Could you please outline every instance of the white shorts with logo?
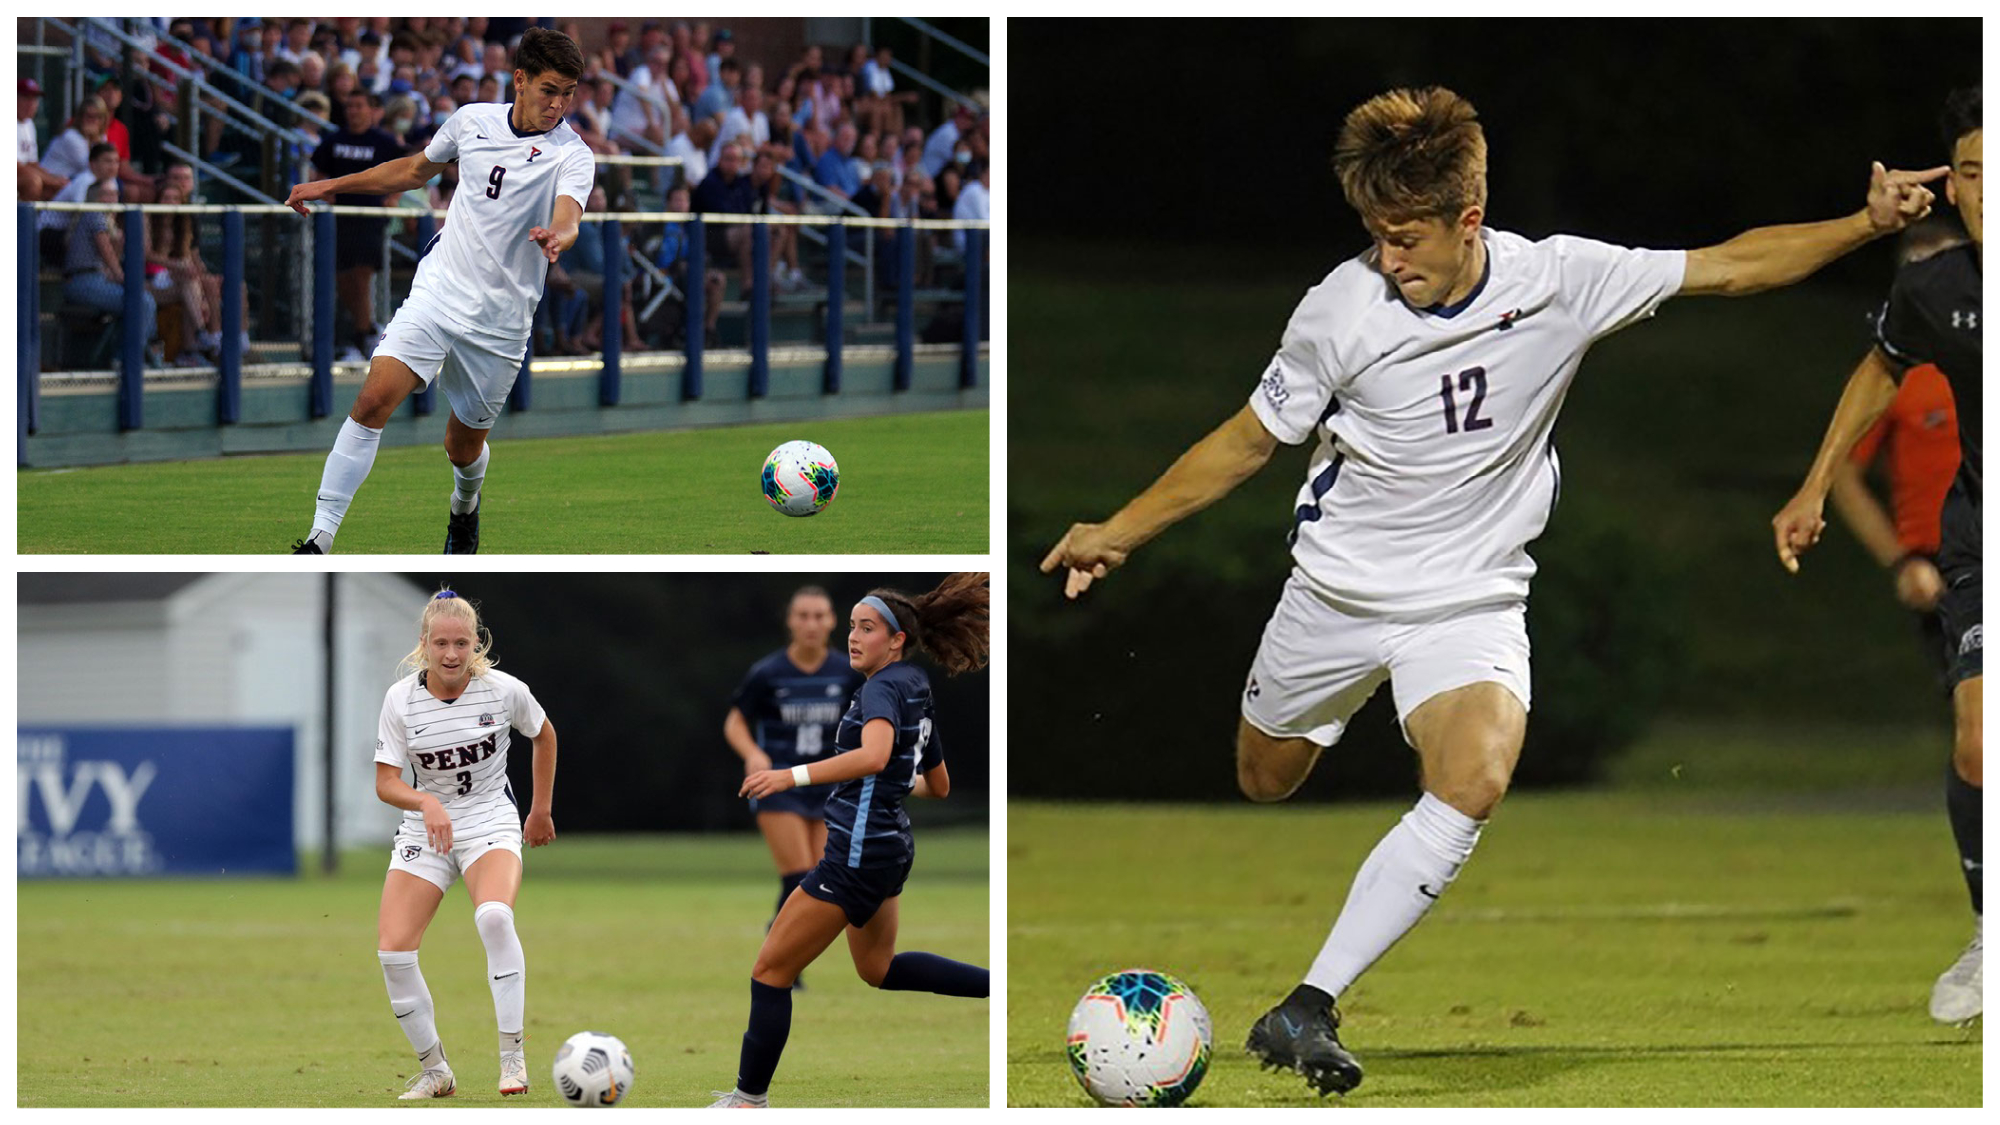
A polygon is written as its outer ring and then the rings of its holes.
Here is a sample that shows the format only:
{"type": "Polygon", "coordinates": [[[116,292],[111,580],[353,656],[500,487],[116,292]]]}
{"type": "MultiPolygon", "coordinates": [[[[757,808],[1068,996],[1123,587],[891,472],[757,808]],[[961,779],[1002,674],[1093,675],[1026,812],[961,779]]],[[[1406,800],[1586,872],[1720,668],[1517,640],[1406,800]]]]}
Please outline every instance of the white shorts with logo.
{"type": "Polygon", "coordinates": [[[1335,606],[1294,571],[1264,632],[1243,694],[1242,715],[1252,726],[1276,738],[1303,737],[1326,747],[1336,743],[1353,715],[1385,680],[1390,681],[1399,721],[1435,695],[1478,682],[1497,682],[1530,706],[1530,650],[1523,602],[1481,607],[1418,620],[1359,615],[1335,606]]]}
{"type": "Polygon", "coordinates": [[[484,833],[462,834],[455,830],[451,852],[447,854],[437,852],[429,846],[426,830],[421,820],[405,820],[399,828],[393,842],[389,870],[409,873],[429,881],[445,892],[476,861],[493,850],[511,851],[518,859],[522,852],[522,837],[519,827],[501,827],[484,833]]]}
{"type": "Polygon", "coordinates": [[[429,388],[434,382],[442,390],[455,416],[468,427],[485,430],[493,427],[518,376],[528,340],[471,332],[426,306],[420,299],[410,299],[397,309],[374,352],[400,360],[429,388]]]}

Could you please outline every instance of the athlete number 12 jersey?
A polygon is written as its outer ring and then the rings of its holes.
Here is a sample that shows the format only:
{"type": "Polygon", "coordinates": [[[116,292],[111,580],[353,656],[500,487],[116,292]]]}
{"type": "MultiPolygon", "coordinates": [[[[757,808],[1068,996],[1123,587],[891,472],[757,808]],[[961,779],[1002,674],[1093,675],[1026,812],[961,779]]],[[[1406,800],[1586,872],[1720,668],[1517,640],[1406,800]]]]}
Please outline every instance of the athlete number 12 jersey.
{"type": "Polygon", "coordinates": [[[1287,445],[1320,436],[1294,511],[1292,542],[1297,570],[1320,593],[1354,612],[1423,616],[1525,598],[1535,567],[1525,548],[1545,527],[1559,491],[1560,468],[1551,440],[1558,411],[1586,350],[1597,339],[1648,316],[1683,284],[1685,252],[1628,249],[1565,235],[1537,241],[1485,228],[1487,272],[1472,293],[1452,308],[1412,309],[1375,267],[1372,251],[1340,265],[1302,299],[1249,405],[1268,430],[1287,445]]]}

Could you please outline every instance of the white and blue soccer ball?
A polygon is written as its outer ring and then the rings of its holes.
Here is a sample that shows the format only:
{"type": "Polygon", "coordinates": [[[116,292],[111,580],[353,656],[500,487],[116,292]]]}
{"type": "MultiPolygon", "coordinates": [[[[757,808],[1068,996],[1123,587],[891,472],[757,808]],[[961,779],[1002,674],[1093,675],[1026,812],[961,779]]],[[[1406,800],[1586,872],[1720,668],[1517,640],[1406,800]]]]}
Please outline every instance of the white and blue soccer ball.
{"type": "Polygon", "coordinates": [[[832,455],[824,447],[809,441],[798,440],[784,443],[771,452],[763,467],[761,481],[764,496],[774,509],[787,516],[812,516],[823,510],[834,498],[839,486],[839,469],[832,455]]]}
{"type": "Polygon", "coordinates": [[[606,1107],[616,1105],[628,1094],[634,1079],[634,1067],[630,1053],[619,1038],[603,1033],[587,1031],[572,1036],[561,1045],[553,1060],[553,1081],[558,1094],[566,1104],[578,1107],[606,1107]]]}
{"type": "Polygon", "coordinates": [[[1186,984],[1169,974],[1143,969],[1129,969],[1107,975],[1091,985],[1074,1008],[1068,1024],[1067,1055],[1073,1073],[1088,1095],[1103,1105],[1169,1107],[1185,1102],[1200,1084],[1208,1069],[1212,1047],[1212,1026],[1208,1012],[1186,984]]]}

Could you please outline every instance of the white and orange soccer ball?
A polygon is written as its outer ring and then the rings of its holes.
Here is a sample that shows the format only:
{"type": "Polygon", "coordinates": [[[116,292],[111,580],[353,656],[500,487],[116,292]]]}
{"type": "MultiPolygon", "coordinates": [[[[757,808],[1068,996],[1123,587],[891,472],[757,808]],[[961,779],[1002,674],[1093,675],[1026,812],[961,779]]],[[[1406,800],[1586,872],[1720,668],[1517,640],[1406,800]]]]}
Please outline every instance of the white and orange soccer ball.
{"type": "Polygon", "coordinates": [[[839,486],[839,469],[831,453],[823,447],[813,442],[798,440],[784,443],[771,452],[763,467],[761,481],[764,496],[774,509],[787,516],[802,517],[818,514],[833,500],[839,486]]]}
{"type": "Polygon", "coordinates": [[[1066,1050],[1073,1074],[1091,1098],[1105,1105],[1168,1107],[1184,1103],[1200,1084],[1208,1068],[1212,1046],[1212,1027],[1209,1015],[1187,984],[1168,974],[1146,969],[1129,969],[1104,976],[1085,991],[1069,1019],[1066,1050]]]}

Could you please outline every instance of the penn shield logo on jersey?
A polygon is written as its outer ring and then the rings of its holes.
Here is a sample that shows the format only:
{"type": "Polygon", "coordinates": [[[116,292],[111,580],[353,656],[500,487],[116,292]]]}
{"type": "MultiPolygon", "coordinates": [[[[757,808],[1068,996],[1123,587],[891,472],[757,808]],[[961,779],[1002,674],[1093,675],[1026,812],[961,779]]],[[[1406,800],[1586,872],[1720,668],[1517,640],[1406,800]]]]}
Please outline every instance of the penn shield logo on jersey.
{"type": "Polygon", "coordinates": [[[526,162],[531,163],[537,156],[541,154],[541,150],[537,147],[531,145],[531,149],[530,154],[526,162]]]}

